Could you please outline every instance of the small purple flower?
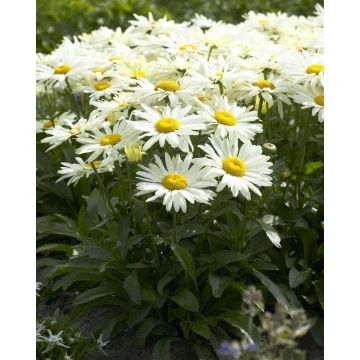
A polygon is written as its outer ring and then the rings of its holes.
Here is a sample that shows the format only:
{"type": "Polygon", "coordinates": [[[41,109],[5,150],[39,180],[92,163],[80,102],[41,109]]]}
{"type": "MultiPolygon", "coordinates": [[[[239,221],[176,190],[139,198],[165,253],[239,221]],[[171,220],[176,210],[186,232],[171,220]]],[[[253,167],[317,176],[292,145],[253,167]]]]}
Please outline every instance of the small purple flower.
{"type": "Polygon", "coordinates": [[[218,355],[220,356],[227,357],[230,359],[239,359],[239,358],[241,354],[240,345],[238,342],[234,341],[231,342],[227,341],[222,341],[218,350],[218,355]]]}
{"type": "Polygon", "coordinates": [[[259,345],[253,342],[251,343],[250,343],[246,346],[245,351],[248,352],[255,353],[259,351],[259,345]]]}

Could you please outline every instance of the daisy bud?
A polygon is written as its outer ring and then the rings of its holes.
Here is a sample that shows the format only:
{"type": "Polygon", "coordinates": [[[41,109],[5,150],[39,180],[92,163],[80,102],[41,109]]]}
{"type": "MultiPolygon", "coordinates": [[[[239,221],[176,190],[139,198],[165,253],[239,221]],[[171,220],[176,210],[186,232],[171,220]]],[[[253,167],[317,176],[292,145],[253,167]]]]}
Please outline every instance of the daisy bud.
{"type": "MultiPolygon", "coordinates": [[[[263,101],[262,106],[261,112],[262,114],[266,114],[268,110],[272,107],[272,104],[270,104],[265,101],[263,101]]],[[[255,108],[258,112],[259,109],[260,103],[260,98],[257,94],[255,101],[255,108]]]]}
{"type": "Polygon", "coordinates": [[[264,152],[268,155],[272,155],[276,153],[277,152],[277,148],[274,144],[270,143],[265,143],[262,145],[264,152]]]}
{"type": "Polygon", "coordinates": [[[124,147],[124,150],[127,157],[127,161],[131,163],[141,161],[142,157],[143,153],[144,154],[146,153],[142,151],[142,144],[138,143],[136,143],[124,147]]]}

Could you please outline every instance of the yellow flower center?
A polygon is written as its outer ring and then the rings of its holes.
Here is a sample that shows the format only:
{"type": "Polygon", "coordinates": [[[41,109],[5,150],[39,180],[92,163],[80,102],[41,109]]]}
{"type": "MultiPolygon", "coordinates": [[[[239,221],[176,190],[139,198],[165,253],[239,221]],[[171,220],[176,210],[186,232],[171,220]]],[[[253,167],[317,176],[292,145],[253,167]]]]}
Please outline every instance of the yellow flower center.
{"type": "Polygon", "coordinates": [[[271,21],[267,19],[262,19],[257,21],[259,22],[259,23],[263,25],[269,24],[271,21]]]}
{"type": "MultiPolygon", "coordinates": [[[[97,160],[93,161],[94,166],[96,167],[101,165],[102,163],[102,161],[100,160],[97,160]]],[[[89,168],[92,168],[91,163],[85,163],[84,168],[85,170],[89,168]]]]}
{"type": "Polygon", "coordinates": [[[199,96],[198,99],[202,102],[206,102],[204,101],[208,100],[208,97],[204,96],[199,96]]]}
{"type": "Polygon", "coordinates": [[[318,64],[314,64],[307,67],[306,72],[308,74],[319,74],[320,72],[324,72],[324,65],[318,64]]]}
{"type": "Polygon", "coordinates": [[[188,43],[190,44],[185,44],[180,46],[179,49],[180,50],[195,50],[197,49],[197,45],[195,44],[194,44],[188,43]]]}
{"type": "Polygon", "coordinates": [[[188,185],[188,180],[183,175],[175,173],[171,173],[164,177],[162,181],[162,185],[168,189],[171,190],[178,190],[186,188],[188,185]]]}
{"type": "Polygon", "coordinates": [[[222,71],[218,72],[215,74],[220,78],[222,78],[224,76],[224,72],[222,71]]]}
{"type": "Polygon", "coordinates": [[[214,116],[217,122],[224,125],[233,126],[237,124],[237,120],[235,116],[229,112],[225,111],[218,111],[216,112],[215,112],[214,116]]]}
{"type": "Polygon", "coordinates": [[[102,138],[101,137],[100,144],[103,145],[114,145],[118,143],[122,138],[123,137],[119,134],[110,134],[108,135],[107,135],[102,138]]]}
{"type": "Polygon", "coordinates": [[[44,122],[42,127],[45,129],[48,129],[52,127],[57,124],[58,120],[56,119],[52,120],[48,120],[44,122]]]}
{"type": "Polygon", "coordinates": [[[103,81],[99,82],[95,84],[95,88],[97,91],[101,91],[106,89],[110,87],[110,83],[106,81],[103,81]]]}
{"type": "Polygon", "coordinates": [[[262,89],[266,88],[275,89],[275,87],[273,83],[268,80],[260,80],[258,81],[253,83],[253,85],[258,87],[262,89]]]}
{"type": "Polygon", "coordinates": [[[181,88],[179,84],[177,82],[169,80],[165,80],[167,81],[159,81],[155,86],[155,90],[161,89],[165,91],[176,92],[180,90],[181,90],[181,88]]]}
{"type": "Polygon", "coordinates": [[[318,95],[320,96],[316,96],[314,99],[315,103],[321,106],[324,106],[324,96],[322,95],[318,95]]]}
{"type": "Polygon", "coordinates": [[[124,59],[120,56],[112,56],[114,57],[109,57],[108,60],[112,62],[114,61],[118,61],[124,59]]]}
{"type": "Polygon", "coordinates": [[[68,133],[72,134],[76,134],[80,132],[81,129],[79,125],[77,125],[70,130],[68,130],[68,133]]]}
{"type": "Polygon", "coordinates": [[[180,122],[177,120],[173,118],[167,117],[168,118],[163,118],[157,121],[157,122],[155,125],[156,130],[159,132],[163,133],[167,133],[172,132],[180,128],[180,122]]]}
{"type": "Polygon", "coordinates": [[[55,74],[65,74],[71,70],[72,68],[71,66],[67,64],[62,64],[64,65],[61,65],[55,68],[54,73],[55,74]]]}
{"type": "Polygon", "coordinates": [[[222,165],[224,170],[231,175],[241,177],[245,174],[247,169],[246,165],[244,161],[236,157],[227,157],[222,161],[222,165]]]}
{"type": "Polygon", "coordinates": [[[97,72],[102,74],[108,69],[105,68],[97,68],[92,71],[95,73],[97,72]]]}
{"type": "Polygon", "coordinates": [[[145,77],[146,73],[144,71],[140,70],[134,70],[132,73],[132,78],[141,78],[145,77]]]}

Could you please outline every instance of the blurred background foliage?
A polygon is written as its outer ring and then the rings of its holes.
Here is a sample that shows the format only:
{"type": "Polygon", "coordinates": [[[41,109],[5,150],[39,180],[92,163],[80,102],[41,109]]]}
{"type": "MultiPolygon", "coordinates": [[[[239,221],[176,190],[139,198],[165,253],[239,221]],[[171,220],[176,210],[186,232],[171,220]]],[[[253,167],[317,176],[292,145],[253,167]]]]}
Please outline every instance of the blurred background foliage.
{"type": "Polygon", "coordinates": [[[85,32],[89,32],[101,26],[115,28],[119,26],[124,29],[128,26],[128,21],[133,19],[133,14],[146,15],[151,11],[155,17],[166,16],[177,21],[187,20],[193,17],[196,12],[216,20],[234,23],[238,23],[246,12],[251,11],[261,12],[280,11],[298,15],[308,15],[313,13],[316,2],[323,5],[323,0],[207,0],[80,0],[37,0],[37,32],[36,36],[37,52],[47,53],[52,51],[65,35],[75,35],[85,32]]]}

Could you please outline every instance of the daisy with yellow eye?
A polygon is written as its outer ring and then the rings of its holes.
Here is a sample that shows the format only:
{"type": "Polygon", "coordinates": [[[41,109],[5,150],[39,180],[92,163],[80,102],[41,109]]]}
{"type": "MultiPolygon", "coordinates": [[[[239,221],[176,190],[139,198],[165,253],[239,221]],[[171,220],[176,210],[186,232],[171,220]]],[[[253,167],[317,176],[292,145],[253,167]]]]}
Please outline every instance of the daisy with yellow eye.
{"type": "Polygon", "coordinates": [[[289,91],[289,83],[285,80],[281,78],[275,78],[271,73],[268,79],[266,79],[262,76],[254,81],[250,81],[245,84],[246,92],[243,96],[244,99],[249,98],[253,98],[255,103],[257,96],[261,97],[271,108],[276,101],[280,118],[283,118],[283,103],[291,106],[291,102],[287,94],[289,91]]]}
{"type": "Polygon", "coordinates": [[[173,148],[178,148],[182,151],[186,152],[193,148],[190,138],[193,135],[198,135],[199,131],[206,129],[205,120],[198,115],[187,115],[192,107],[188,106],[184,108],[178,107],[172,108],[168,106],[155,110],[144,104],[142,106],[144,111],[135,110],[132,114],[142,120],[128,122],[132,127],[142,133],[139,137],[140,140],[149,137],[142,148],[146,151],[156,143],[158,143],[163,148],[167,142],[173,148]]]}
{"type": "Polygon", "coordinates": [[[91,100],[90,103],[91,105],[95,106],[97,112],[97,116],[113,125],[121,119],[128,118],[130,108],[133,107],[138,106],[137,100],[132,93],[122,92],[117,94],[110,100],[91,100]]]}
{"type": "Polygon", "coordinates": [[[91,73],[79,82],[71,84],[74,92],[85,93],[90,94],[90,99],[98,99],[102,97],[108,98],[117,93],[122,91],[127,88],[130,80],[119,76],[104,78],[98,81],[94,73],[91,73]]]}
{"type": "Polygon", "coordinates": [[[57,116],[52,119],[37,120],[36,123],[36,131],[37,133],[41,133],[56,126],[56,125],[61,126],[65,125],[66,123],[65,119],[66,120],[72,122],[74,122],[76,118],[76,115],[70,111],[67,111],[57,116]]]}
{"type": "Polygon", "coordinates": [[[79,79],[83,73],[84,74],[92,68],[101,67],[104,63],[96,57],[90,58],[74,54],[68,51],[58,51],[48,55],[39,54],[37,57],[36,77],[37,81],[53,85],[57,84],[64,87],[66,79],[79,79]]]}
{"type": "Polygon", "coordinates": [[[103,131],[96,129],[86,138],[77,138],[77,141],[83,145],[75,151],[78,154],[85,154],[92,153],[86,161],[89,162],[96,160],[101,155],[105,158],[110,156],[116,159],[118,159],[120,155],[120,151],[128,144],[134,143],[138,138],[138,132],[127,125],[125,121],[120,121],[112,128],[105,123],[103,126],[103,131]]]}
{"type": "Polygon", "coordinates": [[[42,140],[41,139],[41,143],[47,143],[51,145],[47,150],[48,151],[65,142],[75,137],[80,138],[89,136],[88,132],[98,129],[103,127],[103,119],[97,118],[95,112],[91,112],[89,119],[82,118],[75,122],[71,119],[64,119],[62,125],[56,123],[55,126],[45,130],[45,134],[50,135],[42,140]]]}
{"type": "Polygon", "coordinates": [[[138,86],[134,88],[129,88],[129,90],[133,90],[136,96],[139,98],[139,102],[144,102],[149,105],[167,99],[171,105],[177,105],[181,101],[185,103],[189,103],[193,97],[200,93],[203,86],[190,78],[182,78],[178,80],[170,79],[163,79],[153,83],[145,79],[141,79],[137,81],[138,86]]]}
{"type": "Polygon", "coordinates": [[[199,163],[205,166],[210,166],[209,173],[217,177],[222,177],[217,187],[218,192],[227,187],[231,190],[233,196],[236,197],[240,194],[246,198],[244,199],[251,200],[250,190],[261,196],[261,193],[258,187],[263,186],[272,186],[272,180],[270,175],[272,171],[271,167],[272,163],[268,161],[271,158],[262,154],[261,146],[252,145],[249,141],[245,142],[239,149],[238,140],[222,139],[212,135],[209,140],[210,144],[201,145],[199,146],[206,154],[205,158],[194,159],[194,163],[199,163]]]}
{"type": "Polygon", "coordinates": [[[289,56],[287,60],[284,61],[283,66],[283,73],[293,79],[297,82],[306,84],[311,83],[314,85],[319,85],[323,83],[324,73],[324,57],[322,53],[317,53],[313,54],[304,50],[300,53],[295,51],[291,52],[291,56],[289,56]]]}
{"type": "Polygon", "coordinates": [[[207,188],[218,185],[213,175],[209,173],[209,169],[205,167],[200,163],[192,165],[192,153],[188,154],[183,161],[179,155],[172,158],[165,152],[165,161],[164,165],[159,157],[155,154],[155,162],[146,167],[142,165],[139,165],[142,171],[137,171],[137,178],[142,181],[136,184],[138,191],[137,196],[147,194],[156,193],[145,201],[149,202],[163,197],[163,204],[168,212],[174,209],[177,213],[180,209],[185,213],[187,210],[187,202],[194,204],[195,202],[208,204],[214,198],[215,193],[207,188]]]}
{"type": "MultiPolygon", "coordinates": [[[[77,163],[62,162],[58,174],[63,175],[56,181],[59,182],[68,178],[67,185],[74,184],[72,185],[76,186],[79,180],[83,177],[88,178],[91,174],[95,174],[92,165],[93,163],[98,173],[112,172],[114,168],[114,159],[110,157],[103,160],[96,160],[92,162],[86,162],[79,157],[75,157],[77,163]]],[[[122,158],[119,158],[118,161],[122,161],[122,158]]]]}
{"type": "Polygon", "coordinates": [[[259,119],[256,111],[251,111],[244,107],[239,107],[234,103],[229,103],[227,97],[215,96],[211,101],[206,104],[199,103],[205,110],[197,112],[201,118],[205,119],[208,124],[209,131],[222,139],[229,135],[229,139],[233,141],[239,139],[244,142],[248,140],[253,140],[256,134],[263,131],[262,126],[263,125],[257,122],[259,119]]]}
{"type": "Polygon", "coordinates": [[[312,116],[318,115],[318,121],[323,123],[324,119],[324,89],[319,86],[309,86],[303,85],[305,86],[299,86],[295,88],[295,93],[292,97],[295,102],[301,104],[303,109],[311,108],[312,116]]]}

